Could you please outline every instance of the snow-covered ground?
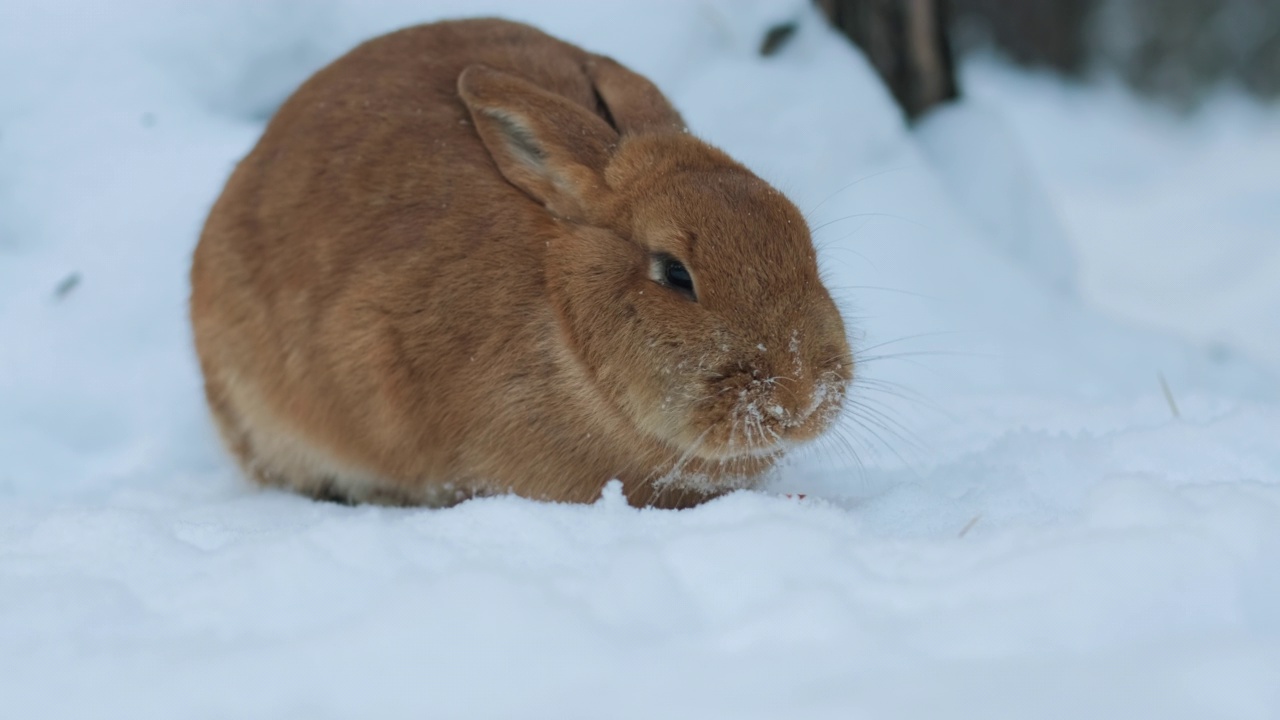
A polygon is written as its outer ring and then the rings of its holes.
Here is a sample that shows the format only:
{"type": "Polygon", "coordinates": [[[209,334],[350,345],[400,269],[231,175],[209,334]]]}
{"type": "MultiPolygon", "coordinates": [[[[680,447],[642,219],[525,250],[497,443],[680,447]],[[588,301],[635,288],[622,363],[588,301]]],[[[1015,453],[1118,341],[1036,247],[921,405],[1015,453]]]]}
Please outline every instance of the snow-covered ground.
{"type": "Polygon", "coordinates": [[[805,0],[579,3],[296,0],[61,2],[0,2],[0,717],[157,718],[1280,718],[1280,114],[1225,95],[1200,117],[1181,122],[1132,102],[1112,87],[1073,89],[982,61],[964,73],[970,99],[908,132],[860,56],[821,24],[805,0]],[[334,506],[249,487],[222,453],[206,418],[185,320],[186,266],[203,216],[236,159],[249,149],[274,106],[306,75],[362,38],[411,22],[490,12],[522,19],[639,68],[667,90],[693,127],[787,190],[811,217],[825,269],[857,340],[861,362],[856,404],[838,433],[796,457],[763,492],[739,493],[683,513],[629,509],[613,490],[592,506],[558,506],[497,497],[437,511],[334,506]],[[801,31],[776,57],[756,55],[765,28],[795,18],[801,31]]]}
{"type": "Polygon", "coordinates": [[[1225,91],[1190,122],[1135,100],[1114,84],[1071,89],[986,62],[972,63],[963,79],[972,105],[998,108],[1055,200],[1061,221],[1070,234],[1081,268],[1081,291],[1091,301],[1122,316],[1173,332],[1216,352],[1246,352],[1274,368],[1280,366],[1280,111],[1262,111],[1244,96],[1225,91]]]}

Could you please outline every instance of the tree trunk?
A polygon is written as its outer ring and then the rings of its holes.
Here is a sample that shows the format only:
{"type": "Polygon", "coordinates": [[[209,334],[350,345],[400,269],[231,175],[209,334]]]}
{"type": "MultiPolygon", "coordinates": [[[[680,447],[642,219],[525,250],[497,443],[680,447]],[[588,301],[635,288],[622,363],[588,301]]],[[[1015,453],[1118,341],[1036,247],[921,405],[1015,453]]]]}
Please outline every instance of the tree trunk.
{"type": "Polygon", "coordinates": [[[948,13],[945,0],[815,0],[833,24],[861,48],[889,88],[909,120],[914,121],[936,105],[959,96],[947,30],[948,13]]]}

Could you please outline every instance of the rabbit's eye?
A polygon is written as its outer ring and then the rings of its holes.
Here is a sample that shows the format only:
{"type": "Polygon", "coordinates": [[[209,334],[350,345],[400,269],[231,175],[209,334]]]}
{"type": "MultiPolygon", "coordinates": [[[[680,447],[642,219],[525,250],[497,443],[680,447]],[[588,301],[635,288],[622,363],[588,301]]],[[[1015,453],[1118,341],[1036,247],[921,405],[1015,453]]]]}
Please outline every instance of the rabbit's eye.
{"type": "Polygon", "coordinates": [[[693,280],[691,274],[682,262],[664,255],[655,258],[655,279],[661,283],[686,294],[692,299],[696,299],[694,291],[693,280]]]}
{"type": "Polygon", "coordinates": [[[667,263],[665,269],[665,277],[668,283],[675,287],[692,292],[693,286],[691,275],[682,263],[672,260],[667,263]]]}

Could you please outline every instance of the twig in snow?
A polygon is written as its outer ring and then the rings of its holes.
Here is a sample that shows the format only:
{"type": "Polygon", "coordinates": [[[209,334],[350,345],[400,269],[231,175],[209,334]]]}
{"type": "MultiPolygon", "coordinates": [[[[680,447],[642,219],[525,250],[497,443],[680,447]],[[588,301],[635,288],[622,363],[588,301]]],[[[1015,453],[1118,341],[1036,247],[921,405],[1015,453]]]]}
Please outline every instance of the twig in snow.
{"type": "Polygon", "coordinates": [[[957,536],[958,540],[964,538],[967,534],[980,520],[982,516],[980,512],[972,518],[959,532],[957,536]]]}
{"type": "Polygon", "coordinates": [[[81,277],[78,272],[72,272],[57,284],[54,291],[55,300],[62,300],[72,292],[80,283],[81,277]]]}
{"type": "Polygon", "coordinates": [[[1180,412],[1169,386],[1165,378],[1162,373],[1156,373],[1164,396],[1168,404],[1172,414],[1175,419],[1180,419],[1180,412]]]}
{"type": "Polygon", "coordinates": [[[798,26],[793,20],[775,25],[769,28],[759,48],[759,54],[766,57],[774,55],[785,46],[795,33],[798,26]]]}

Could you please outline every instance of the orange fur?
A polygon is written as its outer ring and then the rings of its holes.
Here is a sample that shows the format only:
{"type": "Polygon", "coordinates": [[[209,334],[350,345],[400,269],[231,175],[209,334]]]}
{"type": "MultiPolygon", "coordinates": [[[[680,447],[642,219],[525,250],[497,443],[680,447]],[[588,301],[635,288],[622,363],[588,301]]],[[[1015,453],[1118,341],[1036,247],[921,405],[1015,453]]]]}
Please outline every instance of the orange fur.
{"type": "Polygon", "coordinates": [[[447,504],[471,495],[510,492],[537,499],[589,502],[615,477],[632,503],[679,507],[755,482],[789,446],[818,436],[838,411],[853,369],[841,318],[820,280],[806,222],[785,197],[720,151],[688,135],[678,114],[651,83],[619,65],[516,23],[471,19],[414,27],[369,41],[314,75],[280,109],[251,153],[239,164],[211,212],[193,258],[191,316],[210,407],[229,447],[254,479],[320,497],[400,504],[447,504]],[[664,283],[659,255],[678,259],[692,275],[696,299],[664,283]]]}

